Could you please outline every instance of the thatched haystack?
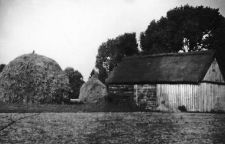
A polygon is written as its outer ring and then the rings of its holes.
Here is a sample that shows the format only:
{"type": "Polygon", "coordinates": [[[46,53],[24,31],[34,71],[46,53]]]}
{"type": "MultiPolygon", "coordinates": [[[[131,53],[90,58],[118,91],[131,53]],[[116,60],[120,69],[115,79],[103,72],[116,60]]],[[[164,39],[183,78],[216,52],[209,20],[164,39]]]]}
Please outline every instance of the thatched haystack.
{"type": "Polygon", "coordinates": [[[53,60],[47,57],[41,55],[35,54],[25,54],[18,57],[9,63],[4,69],[0,75],[0,101],[11,103],[46,103],[59,102],[65,97],[67,97],[67,94],[70,89],[68,85],[69,83],[67,76],[64,73],[59,65],[53,60]]]}
{"type": "Polygon", "coordinates": [[[87,82],[83,84],[80,90],[79,98],[82,102],[87,103],[95,103],[101,101],[106,97],[108,93],[107,94],[107,89],[105,85],[100,81],[96,75],[93,75],[87,82]]]}

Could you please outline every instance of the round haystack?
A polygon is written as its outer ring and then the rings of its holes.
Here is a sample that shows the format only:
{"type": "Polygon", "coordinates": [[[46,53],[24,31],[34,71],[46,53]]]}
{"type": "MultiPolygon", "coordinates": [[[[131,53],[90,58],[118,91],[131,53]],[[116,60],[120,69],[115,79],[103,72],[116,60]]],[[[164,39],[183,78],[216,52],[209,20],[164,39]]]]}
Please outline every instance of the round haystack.
{"type": "Polygon", "coordinates": [[[68,91],[70,90],[68,85],[69,81],[68,79],[57,62],[47,57],[41,55],[35,54],[25,54],[18,57],[12,61],[5,67],[0,75],[0,101],[11,103],[45,103],[60,102],[63,98],[67,96],[68,91]]]}
{"type": "Polygon", "coordinates": [[[82,102],[87,103],[95,103],[102,100],[102,99],[106,97],[108,93],[107,94],[107,90],[106,86],[97,78],[98,77],[92,76],[87,82],[83,84],[80,90],[79,98],[82,102]]]}

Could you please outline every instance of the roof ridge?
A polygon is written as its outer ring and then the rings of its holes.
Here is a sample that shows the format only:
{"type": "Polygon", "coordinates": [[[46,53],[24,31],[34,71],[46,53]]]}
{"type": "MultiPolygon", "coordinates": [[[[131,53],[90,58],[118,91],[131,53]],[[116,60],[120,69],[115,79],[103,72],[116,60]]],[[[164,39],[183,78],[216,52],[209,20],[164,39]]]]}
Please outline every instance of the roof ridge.
{"type": "Polygon", "coordinates": [[[124,59],[130,60],[128,59],[141,59],[153,57],[157,57],[170,56],[184,56],[191,55],[195,55],[208,54],[206,53],[210,54],[214,54],[215,52],[215,50],[206,50],[204,51],[196,51],[192,52],[194,51],[189,52],[179,53],[167,53],[155,54],[142,56],[138,55],[140,56],[125,57],[124,59]]]}

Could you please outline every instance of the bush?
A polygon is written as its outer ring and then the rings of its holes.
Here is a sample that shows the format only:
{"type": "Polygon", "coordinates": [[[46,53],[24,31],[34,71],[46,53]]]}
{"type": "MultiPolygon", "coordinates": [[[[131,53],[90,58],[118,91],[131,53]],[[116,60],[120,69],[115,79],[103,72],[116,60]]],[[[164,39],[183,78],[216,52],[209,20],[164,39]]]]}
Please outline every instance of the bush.
{"type": "Polygon", "coordinates": [[[77,99],[79,96],[81,86],[84,84],[83,78],[82,74],[79,71],[75,70],[74,72],[74,69],[70,67],[67,67],[64,71],[66,74],[69,80],[69,85],[72,90],[73,91],[69,92],[69,98],[72,99],[77,99]]]}

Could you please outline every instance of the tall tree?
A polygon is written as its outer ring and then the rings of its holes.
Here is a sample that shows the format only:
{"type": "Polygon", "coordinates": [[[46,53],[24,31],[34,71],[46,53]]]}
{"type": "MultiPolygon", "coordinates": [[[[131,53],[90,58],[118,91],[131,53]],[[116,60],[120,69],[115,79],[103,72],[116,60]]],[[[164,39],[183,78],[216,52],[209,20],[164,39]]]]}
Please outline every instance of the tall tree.
{"type": "Polygon", "coordinates": [[[219,13],[219,9],[215,9],[207,7],[200,6],[194,7],[188,5],[184,5],[186,6],[177,7],[167,12],[166,17],[163,17],[158,21],[153,20],[148,27],[146,31],[141,33],[140,38],[141,49],[145,52],[154,53],[173,52],[177,52],[183,48],[184,44],[184,39],[188,43],[189,51],[196,51],[204,49],[217,49],[222,50],[225,44],[224,38],[225,32],[225,20],[223,16],[219,13]]]}
{"type": "Polygon", "coordinates": [[[102,43],[99,48],[98,50],[98,54],[96,58],[96,68],[100,69],[99,70],[99,78],[104,84],[105,82],[106,77],[107,78],[109,74],[117,65],[124,57],[136,55],[139,53],[138,46],[136,39],[136,34],[134,33],[126,33],[124,34],[119,36],[114,39],[108,39],[107,42],[102,43]]]}
{"type": "Polygon", "coordinates": [[[216,56],[219,64],[225,78],[225,41],[224,37],[225,33],[225,18],[220,14],[219,9],[212,9],[214,8],[200,6],[194,7],[187,5],[184,6],[178,7],[168,11],[166,17],[163,17],[158,21],[153,20],[148,27],[146,31],[141,33],[140,38],[140,43],[143,54],[166,53],[171,52],[177,52],[185,48],[187,53],[187,51],[194,51],[216,49],[216,56]]]}
{"type": "Polygon", "coordinates": [[[79,71],[75,70],[71,67],[68,67],[64,70],[69,79],[69,83],[70,87],[72,90],[73,91],[69,93],[69,98],[72,99],[77,99],[79,96],[80,89],[83,84],[84,83],[82,74],[79,71]]]}

